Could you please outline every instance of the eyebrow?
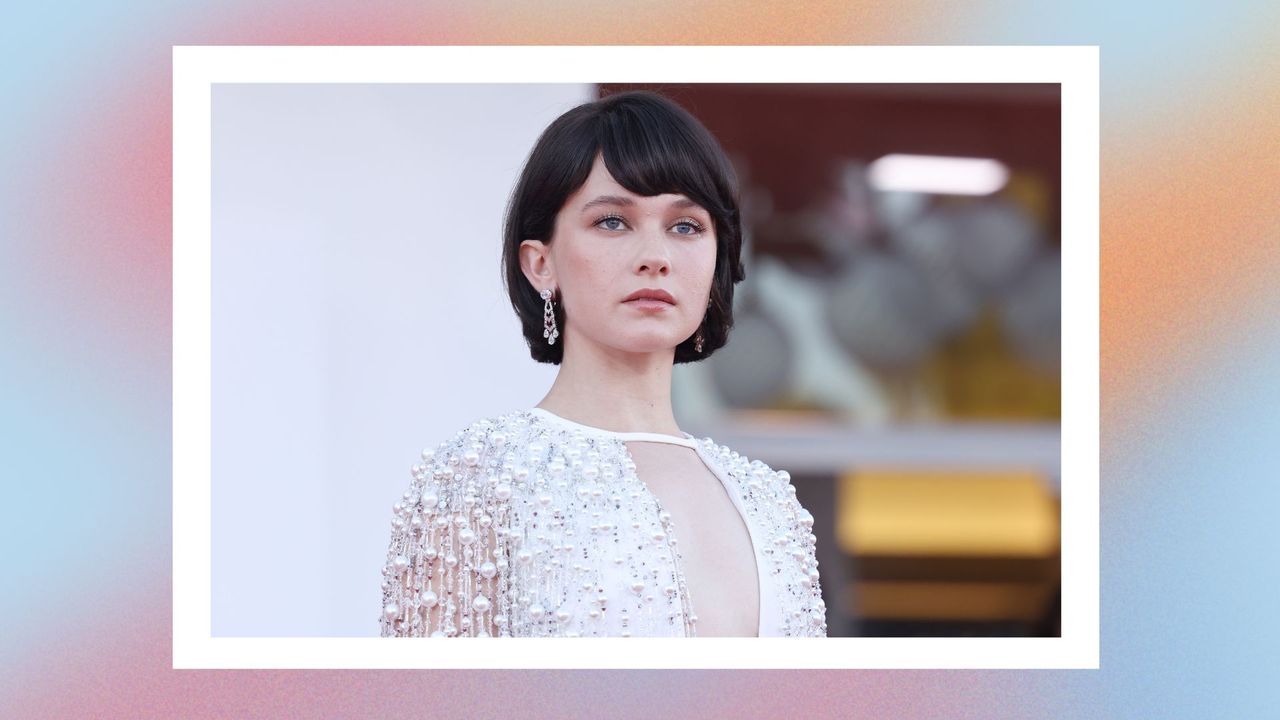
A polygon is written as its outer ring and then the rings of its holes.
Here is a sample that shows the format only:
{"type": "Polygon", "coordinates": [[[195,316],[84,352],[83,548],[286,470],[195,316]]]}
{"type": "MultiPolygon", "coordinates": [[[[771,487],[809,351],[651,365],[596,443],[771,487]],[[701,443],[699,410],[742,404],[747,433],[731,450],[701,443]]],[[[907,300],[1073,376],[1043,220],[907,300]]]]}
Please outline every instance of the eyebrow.
{"type": "MultiPolygon", "coordinates": [[[[615,206],[630,207],[635,205],[636,203],[632,198],[620,196],[606,195],[602,195],[588,202],[582,207],[581,211],[584,212],[594,207],[601,206],[615,206]]],[[[694,200],[682,197],[671,202],[669,207],[676,208],[689,208],[700,207],[694,200]]]]}

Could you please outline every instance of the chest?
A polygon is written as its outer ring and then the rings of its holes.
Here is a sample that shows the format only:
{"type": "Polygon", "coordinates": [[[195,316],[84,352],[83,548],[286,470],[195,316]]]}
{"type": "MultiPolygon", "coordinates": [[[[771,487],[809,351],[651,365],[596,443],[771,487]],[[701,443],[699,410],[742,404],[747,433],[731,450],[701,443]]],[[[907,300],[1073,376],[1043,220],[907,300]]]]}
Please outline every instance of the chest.
{"type": "Polygon", "coordinates": [[[761,590],[752,533],[727,485],[693,447],[653,442],[596,442],[582,438],[561,442],[543,437],[530,444],[526,464],[509,458],[517,491],[509,506],[510,516],[493,519],[508,529],[503,552],[510,570],[502,596],[512,611],[512,635],[650,636],[757,636],[760,626],[761,590]]]}
{"type": "Polygon", "coordinates": [[[759,580],[751,534],[728,488],[702,460],[694,449],[675,445],[649,442],[628,442],[627,448],[636,468],[636,475],[670,517],[669,531],[677,539],[675,558],[699,636],[757,636],[759,624],[759,580]]]}

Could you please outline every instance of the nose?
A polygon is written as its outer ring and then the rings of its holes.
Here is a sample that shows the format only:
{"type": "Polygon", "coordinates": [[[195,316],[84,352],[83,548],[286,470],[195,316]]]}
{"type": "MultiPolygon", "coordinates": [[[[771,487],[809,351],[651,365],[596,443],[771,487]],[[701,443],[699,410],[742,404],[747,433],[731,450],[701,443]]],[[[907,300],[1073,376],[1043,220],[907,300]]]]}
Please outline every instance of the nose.
{"type": "Polygon", "coordinates": [[[639,233],[642,237],[638,256],[635,263],[637,272],[644,274],[653,274],[664,275],[669,274],[671,262],[666,240],[662,235],[661,231],[639,233]]]}

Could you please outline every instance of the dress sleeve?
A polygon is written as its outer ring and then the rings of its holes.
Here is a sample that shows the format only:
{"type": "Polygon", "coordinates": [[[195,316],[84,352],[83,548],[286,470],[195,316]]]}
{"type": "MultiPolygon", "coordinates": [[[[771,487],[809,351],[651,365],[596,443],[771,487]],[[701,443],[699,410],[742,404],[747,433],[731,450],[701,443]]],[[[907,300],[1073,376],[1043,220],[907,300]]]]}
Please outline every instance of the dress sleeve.
{"type": "Polygon", "coordinates": [[[498,524],[482,498],[487,485],[487,456],[478,432],[471,427],[433,449],[423,450],[422,462],[411,467],[412,482],[393,507],[390,541],[383,569],[381,631],[383,637],[414,636],[418,637],[499,636],[507,626],[500,614],[500,598],[505,589],[507,564],[499,544],[498,524]]]}
{"type": "Polygon", "coordinates": [[[783,473],[788,482],[787,488],[796,524],[797,533],[800,537],[800,552],[803,558],[803,574],[800,583],[803,596],[803,607],[807,610],[808,622],[802,624],[802,636],[827,637],[826,608],[822,595],[816,555],[816,537],[812,532],[814,517],[799,502],[795,495],[795,487],[789,483],[789,474],[783,473]]]}

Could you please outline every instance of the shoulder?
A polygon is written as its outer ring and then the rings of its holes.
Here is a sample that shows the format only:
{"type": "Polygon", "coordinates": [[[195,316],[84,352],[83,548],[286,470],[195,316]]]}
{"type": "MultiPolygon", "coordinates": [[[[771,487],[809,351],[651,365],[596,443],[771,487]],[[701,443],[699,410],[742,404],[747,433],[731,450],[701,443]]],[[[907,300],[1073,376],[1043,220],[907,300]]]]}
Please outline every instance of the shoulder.
{"type": "Polygon", "coordinates": [[[788,471],[774,468],[761,460],[751,458],[709,437],[694,440],[703,451],[703,455],[713,461],[717,467],[738,484],[744,498],[752,499],[783,511],[795,523],[806,528],[812,528],[813,517],[797,500],[796,491],[788,471]]]}
{"type": "Polygon", "coordinates": [[[421,452],[423,464],[441,463],[458,464],[452,461],[473,463],[487,455],[492,455],[510,446],[512,442],[521,439],[523,434],[518,431],[529,423],[527,411],[514,411],[506,414],[486,416],[474,419],[433,445],[427,445],[421,452]]]}

